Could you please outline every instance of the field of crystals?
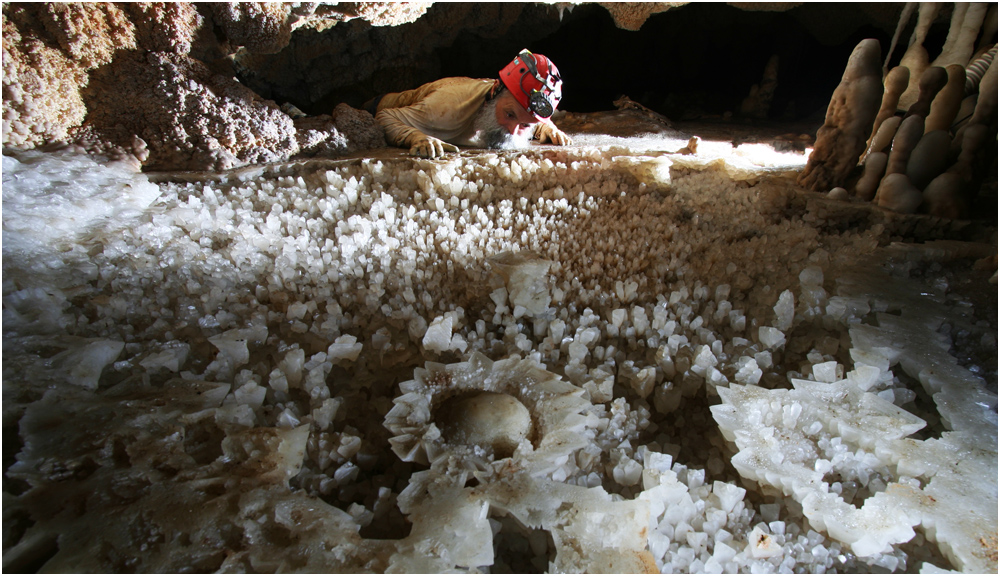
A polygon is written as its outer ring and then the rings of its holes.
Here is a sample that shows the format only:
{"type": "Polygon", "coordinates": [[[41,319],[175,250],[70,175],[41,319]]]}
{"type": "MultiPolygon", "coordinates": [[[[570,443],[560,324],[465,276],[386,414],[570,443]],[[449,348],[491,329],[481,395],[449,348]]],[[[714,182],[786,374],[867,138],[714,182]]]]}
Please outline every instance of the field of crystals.
{"type": "Polygon", "coordinates": [[[435,161],[397,156],[251,168],[226,174],[142,175],[67,153],[26,153],[3,157],[3,258],[4,570],[206,572],[342,571],[832,572],[996,571],[997,442],[995,382],[949,353],[953,332],[995,351],[996,327],[948,289],[951,272],[939,262],[983,257],[981,244],[953,241],[906,244],[907,236],[957,236],[959,225],[923,217],[893,217],[871,206],[841,203],[791,189],[788,174],[741,161],[587,147],[514,153],[467,153],[435,161]]]}

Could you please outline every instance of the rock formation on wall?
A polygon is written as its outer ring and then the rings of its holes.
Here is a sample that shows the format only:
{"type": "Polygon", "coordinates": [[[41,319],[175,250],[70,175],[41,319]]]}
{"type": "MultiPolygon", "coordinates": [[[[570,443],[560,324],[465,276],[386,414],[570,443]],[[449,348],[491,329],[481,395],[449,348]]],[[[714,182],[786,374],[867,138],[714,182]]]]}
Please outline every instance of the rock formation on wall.
{"type": "MultiPolygon", "coordinates": [[[[24,148],[59,143],[77,143],[89,150],[114,157],[137,156],[148,170],[177,170],[224,169],[245,164],[288,159],[300,151],[294,123],[275,103],[261,98],[235,78],[226,57],[237,52],[272,53],[286,46],[293,30],[302,27],[318,28],[354,18],[369,18],[376,25],[391,25],[418,19],[428,5],[413,6],[354,3],[340,13],[280,4],[70,4],[5,4],[3,13],[4,87],[3,145],[24,148]]],[[[347,135],[370,144],[378,132],[368,127],[367,132],[347,135]]]]}

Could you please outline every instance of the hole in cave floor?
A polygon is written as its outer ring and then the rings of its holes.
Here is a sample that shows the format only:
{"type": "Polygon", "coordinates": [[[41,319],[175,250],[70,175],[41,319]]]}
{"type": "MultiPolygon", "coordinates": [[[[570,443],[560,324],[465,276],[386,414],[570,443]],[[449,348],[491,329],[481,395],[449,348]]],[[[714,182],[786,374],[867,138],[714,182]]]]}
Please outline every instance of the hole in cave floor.
{"type": "Polygon", "coordinates": [[[931,396],[917,380],[907,374],[902,369],[896,369],[894,373],[899,382],[916,394],[914,400],[899,407],[926,421],[927,425],[909,437],[919,440],[940,439],[943,432],[948,430],[943,421],[936,404],[931,396]]]}
{"type": "Polygon", "coordinates": [[[349,513],[349,508],[356,503],[373,513],[371,521],[361,527],[359,533],[362,538],[377,540],[399,540],[407,537],[412,529],[412,523],[400,510],[397,501],[398,495],[408,484],[413,473],[426,467],[411,463],[401,462],[392,462],[380,456],[375,468],[359,477],[357,482],[350,484],[323,498],[328,503],[349,513]],[[379,499],[379,493],[381,488],[387,488],[391,491],[388,498],[383,500],[379,499]]]}
{"type": "Polygon", "coordinates": [[[658,451],[672,455],[675,463],[682,464],[689,469],[705,470],[705,483],[710,484],[716,480],[726,482],[738,482],[741,477],[731,463],[732,453],[710,411],[710,407],[719,403],[719,399],[710,400],[704,390],[700,390],[697,395],[683,398],[677,408],[669,414],[659,414],[654,411],[652,417],[657,428],[651,437],[640,437],[637,446],[654,442],[659,445],[658,451]]]}
{"type": "Polygon", "coordinates": [[[959,571],[942,551],[937,542],[927,537],[923,525],[918,525],[914,527],[915,536],[909,541],[895,547],[905,554],[906,562],[905,569],[898,571],[912,573],[921,572],[921,563],[930,563],[945,571],[959,571]]]}
{"type": "Polygon", "coordinates": [[[27,491],[30,487],[24,480],[8,478],[7,472],[17,461],[17,455],[23,449],[24,444],[19,433],[19,422],[3,426],[3,477],[2,484],[4,493],[17,496],[27,491]]]}
{"type": "Polygon", "coordinates": [[[527,528],[513,516],[507,514],[502,510],[491,507],[489,521],[493,532],[494,564],[488,568],[488,573],[546,573],[551,562],[555,560],[556,551],[554,541],[549,530],[527,528]]]}
{"type": "Polygon", "coordinates": [[[869,498],[880,492],[884,492],[888,484],[896,480],[895,474],[890,473],[884,476],[878,473],[865,474],[859,478],[857,474],[849,473],[846,476],[836,471],[831,471],[824,475],[823,482],[830,484],[830,491],[841,496],[846,503],[860,509],[869,498]]]}
{"type": "Polygon", "coordinates": [[[383,514],[374,518],[371,523],[364,526],[360,529],[359,534],[362,538],[376,540],[400,540],[406,538],[410,533],[412,529],[412,525],[408,518],[400,512],[394,502],[389,510],[383,514]]]}

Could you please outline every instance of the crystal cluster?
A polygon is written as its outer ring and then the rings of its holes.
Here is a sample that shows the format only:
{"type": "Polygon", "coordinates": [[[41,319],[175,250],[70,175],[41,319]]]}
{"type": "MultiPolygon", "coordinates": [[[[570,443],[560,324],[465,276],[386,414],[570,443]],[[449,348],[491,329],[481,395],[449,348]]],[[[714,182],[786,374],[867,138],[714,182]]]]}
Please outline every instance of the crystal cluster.
{"type": "Polygon", "coordinates": [[[960,224],[837,202],[789,186],[804,157],[704,140],[695,154],[674,154],[675,142],[645,138],[641,147],[627,142],[516,153],[467,152],[434,162],[399,155],[254,167],[220,174],[135,174],[65,152],[3,157],[4,424],[19,431],[18,455],[4,473],[5,570],[41,566],[48,571],[562,571],[767,572],[964,570],[996,571],[996,396],[983,380],[984,368],[954,359],[952,334],[995,350],[995,323],[950,290],[946,264],[995,255],[995,244],[971,242],[960,224]]]}

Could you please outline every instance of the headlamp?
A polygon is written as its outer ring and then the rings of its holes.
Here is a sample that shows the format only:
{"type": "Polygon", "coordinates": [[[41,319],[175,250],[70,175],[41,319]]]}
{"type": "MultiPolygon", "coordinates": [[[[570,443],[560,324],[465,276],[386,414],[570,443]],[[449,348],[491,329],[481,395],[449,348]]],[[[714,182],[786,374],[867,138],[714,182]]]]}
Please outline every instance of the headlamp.
{"type": "Polygon", "coordinates": [[[545,78],[542,78],[537,69],[534,56],[527,50],[522,50],[518,57],[522,64],[526,66],[528,72],[521,77],[520,84],[521,89],[528,97],[528,110],[540,118],[550,118],[554,112],[554,108],[548,96],[540,90],[534,89],[530,91],[526,90],[523,85],[524,77],[529,73],[544,86],[551,90],[551,79],[547,82],[545,78]]]}

